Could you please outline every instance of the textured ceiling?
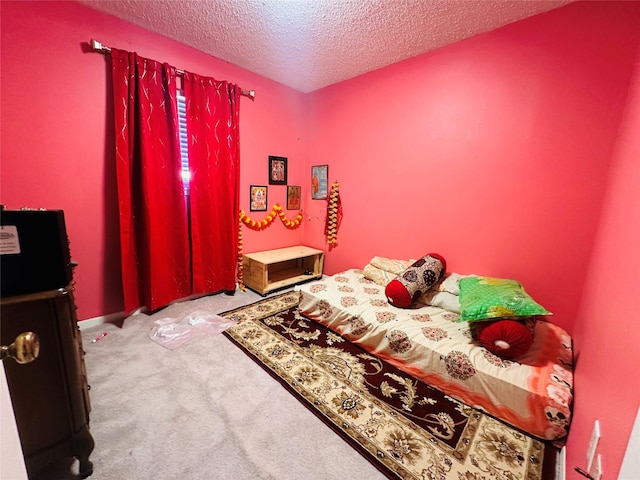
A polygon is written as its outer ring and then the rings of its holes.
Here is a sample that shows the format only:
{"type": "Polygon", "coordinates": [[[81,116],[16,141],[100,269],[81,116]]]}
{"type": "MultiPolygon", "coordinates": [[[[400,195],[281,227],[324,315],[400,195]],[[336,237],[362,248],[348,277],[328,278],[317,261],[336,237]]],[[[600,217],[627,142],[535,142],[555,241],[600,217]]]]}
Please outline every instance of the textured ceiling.
{"type": "Polygon", "coordinates": [[[507,1],[475,0],[182,0],[79,0],[83,4],[125,20],[303,92],[309,92],[429,51],[434,49],[567,4],[574,0],[548,0],[543,1],[517,0],[507,1]]]}

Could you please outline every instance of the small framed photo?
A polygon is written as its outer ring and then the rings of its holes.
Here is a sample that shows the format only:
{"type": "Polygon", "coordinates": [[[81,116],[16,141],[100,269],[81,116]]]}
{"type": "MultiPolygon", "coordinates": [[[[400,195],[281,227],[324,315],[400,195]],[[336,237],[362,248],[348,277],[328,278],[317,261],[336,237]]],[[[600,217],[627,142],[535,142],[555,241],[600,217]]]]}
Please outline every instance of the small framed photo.
{"type": "Polygon", "coordinates": [[[328,165],[320,165],[316,166],[311,166],[311,195],[312,199],[326,199],[328,196],[328,165]]]}
{"type": "Polygon", "coordinates": [[[259,185],[250,185],[250,211],[267,211],[267,191],[268,187],[259,185]]]}
{"type": "Polygon", "coordinates": [[[283,185],[287,184],[287,157],[269,156],[269,184],[283,185]]]}
{"type": "Polygon", "coordinates": [[[299,210],[301,203],[301,186],[287,186],[287,210],[299,210]]]}

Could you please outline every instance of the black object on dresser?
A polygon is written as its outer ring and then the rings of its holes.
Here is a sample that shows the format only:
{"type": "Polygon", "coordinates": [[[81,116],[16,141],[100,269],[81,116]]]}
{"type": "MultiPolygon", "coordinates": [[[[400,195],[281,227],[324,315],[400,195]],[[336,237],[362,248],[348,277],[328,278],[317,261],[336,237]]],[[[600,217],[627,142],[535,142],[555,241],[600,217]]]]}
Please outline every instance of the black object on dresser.
{"type": "Polygon", "coordinates": [[[75,301],[73,295],[72,269],[63,212],[59,210],[26,210],[14,211],[2,210],[0,214],[2,229],[0,257],[2,292],[0,312],[0,344],[10,344],[21,332],[30,331],[36,333],[40,342],[40,354],[33,362],[21,365],[11,360],[3,361],[28,475],[32,477],[51,462],[68,457],[75,457],[79,460],[81,477],[85,478],[92,474],[93,466],[89,459],[95,444],[89,429],[90,404],[82,341],[77,322],[75,301]]]}

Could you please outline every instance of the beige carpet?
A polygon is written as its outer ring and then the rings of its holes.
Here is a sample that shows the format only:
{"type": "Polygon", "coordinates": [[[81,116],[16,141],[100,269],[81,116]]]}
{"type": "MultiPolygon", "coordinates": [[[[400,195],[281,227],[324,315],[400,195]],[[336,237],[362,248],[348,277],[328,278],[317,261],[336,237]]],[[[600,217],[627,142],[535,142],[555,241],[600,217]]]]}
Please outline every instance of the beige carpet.
{"type": "MultiPolygon", "coordinates": [[[[96,446],[90,458],[94,465],[92,480],[119,480],[274,479],[281,480],[380,479],[385,478],[380,472],[313,414],[258,365],[224,336],[202,335],[171,351],[149,339],[154,320],[167,317],[182,318],[194,310],[206,309],[220,313],[264,299],[247,290],[234,296],[216,295],[174,305],[151,316],[142,314],[128,317],[121,326],[108,324],[82,331],[92,407],[90,427],[96,446]],[[95,343],[90,342],[104,331],[108,335],[95,343]]],[[[71,460],[54,463],[39,474],[40,480],[77,479],[77,461],[71,460]]]]}

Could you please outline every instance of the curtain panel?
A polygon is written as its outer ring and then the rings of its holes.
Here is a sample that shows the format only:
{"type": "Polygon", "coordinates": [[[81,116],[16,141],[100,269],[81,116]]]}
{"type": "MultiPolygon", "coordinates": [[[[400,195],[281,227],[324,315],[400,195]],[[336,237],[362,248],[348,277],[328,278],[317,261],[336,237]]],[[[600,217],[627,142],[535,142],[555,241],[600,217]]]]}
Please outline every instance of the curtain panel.
{"type": "Polygon", "coordinates": [[[186,296],[223,290],[235,291],[237,274],[237,249],[239,222],[239,100],[242,90],[236,85],[187,72],[182,73],[186,108],[190,179],[188,206],[183,187],[176,93],[177,70],[172,66],[141,57],[134,53],[111,48],[111,60],[114,106],[116,159],[123,293],[126,314],[142,306],[154,310],[186,296]]]}
{"type": "Polygon", "coordinates": [[[222,290],[235,291],[237,276],[237,249],[239,221],[239,114],[240,86],[186,72],[183,76],[183,86],[186,106],[189,164],[191,173],[190,188],[191,242],[193,294],[222,290]]]}
{"type": "Polygon", "coordinates": [[[191,293],[188,226],[181,174],[177,109],[176,102],[176,68],[143,58],[134,53],[111,48],[111,54],[116,142],[116,169],[119,209],[123,291],[125,310],[127,314],[143,305],[153,310],[191,293]]]}

